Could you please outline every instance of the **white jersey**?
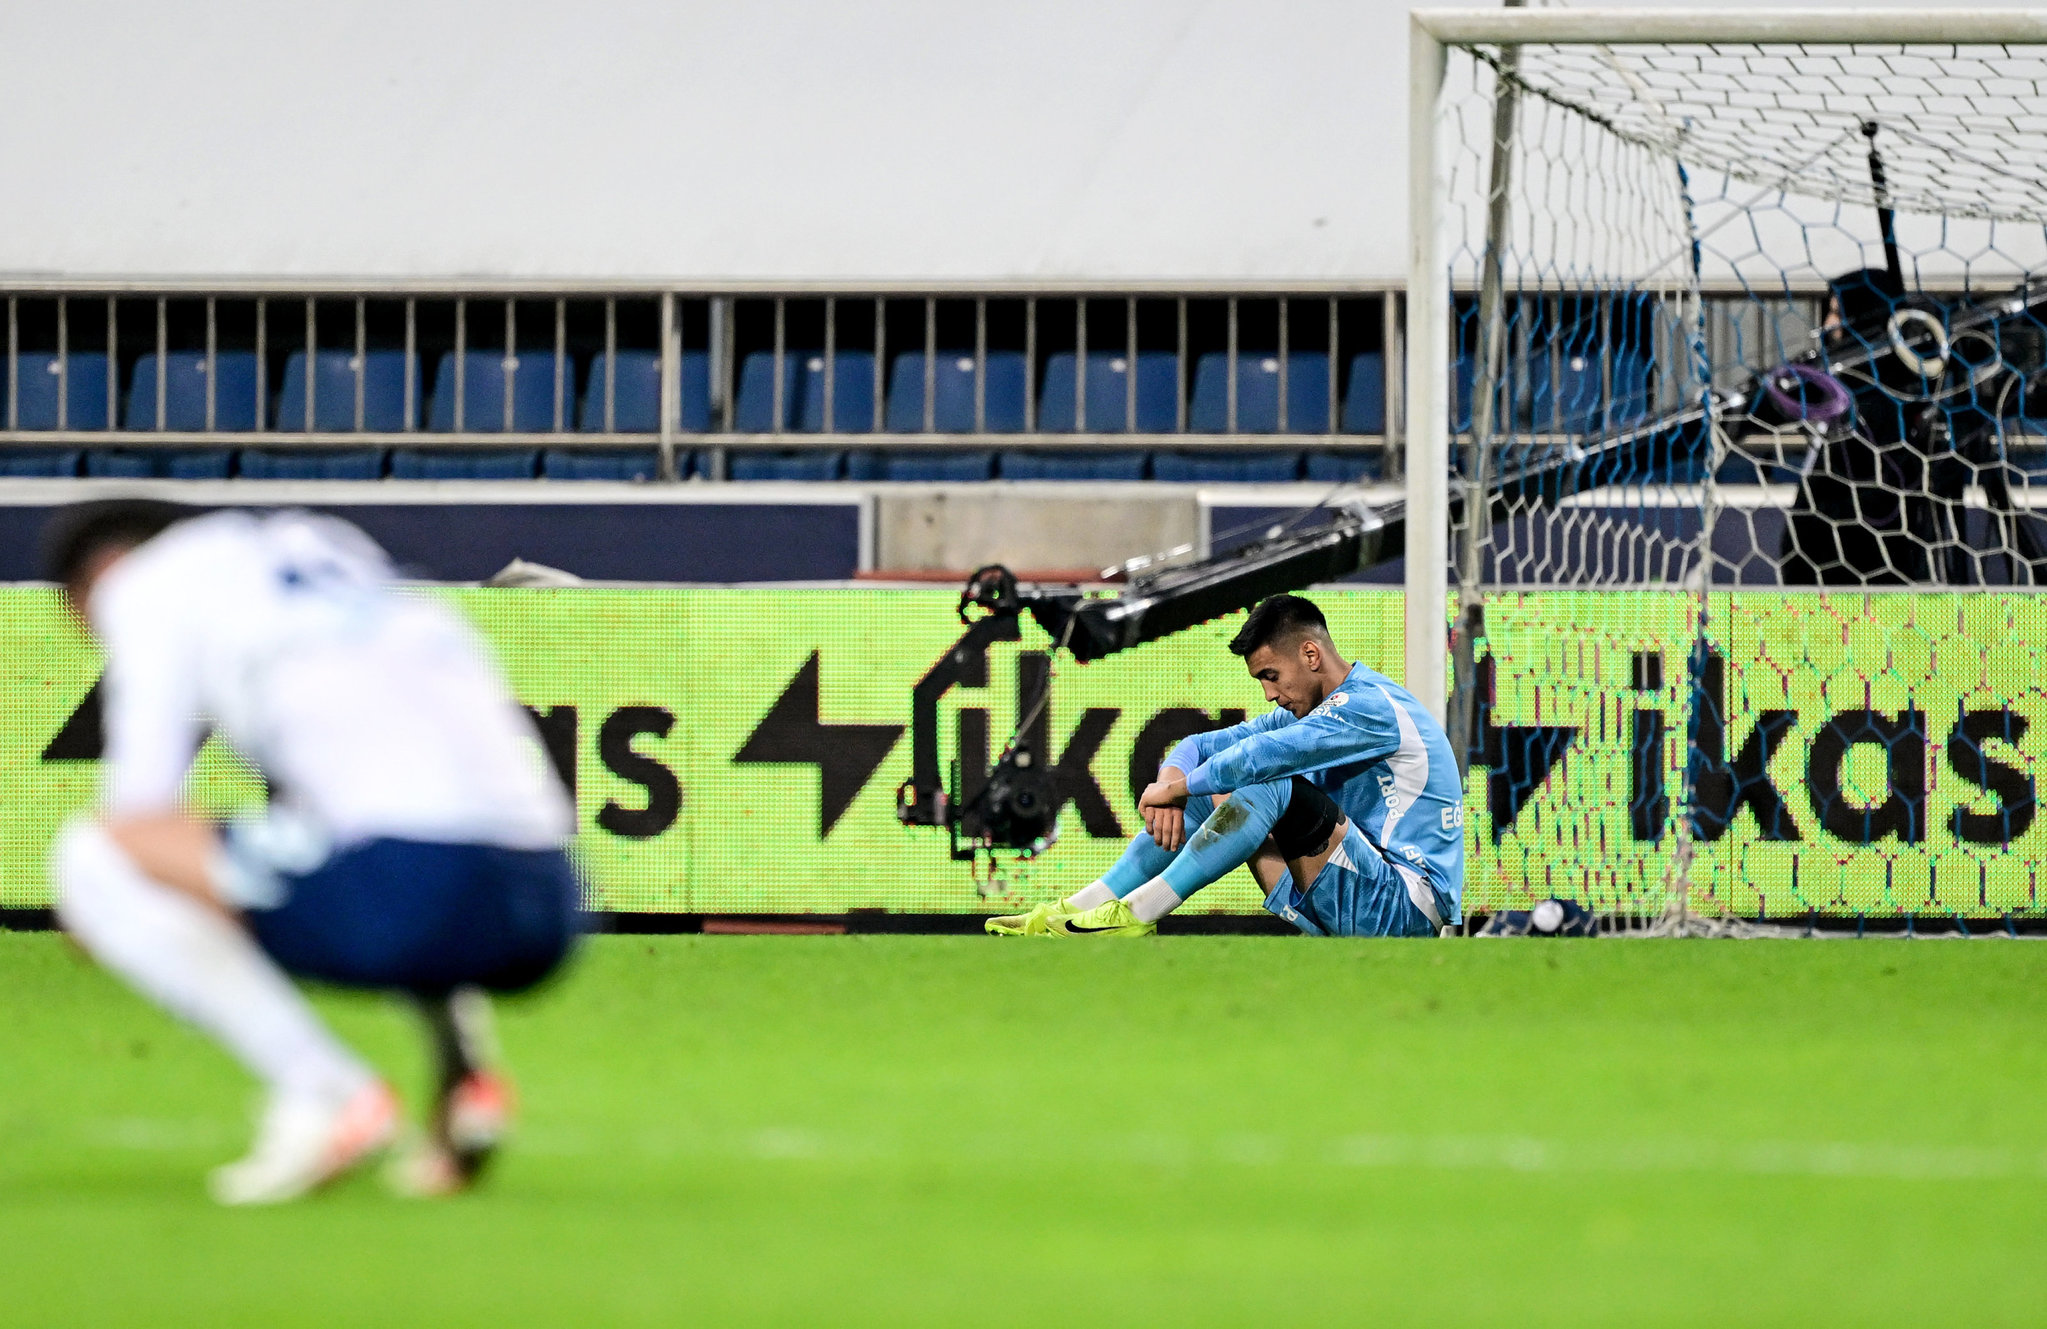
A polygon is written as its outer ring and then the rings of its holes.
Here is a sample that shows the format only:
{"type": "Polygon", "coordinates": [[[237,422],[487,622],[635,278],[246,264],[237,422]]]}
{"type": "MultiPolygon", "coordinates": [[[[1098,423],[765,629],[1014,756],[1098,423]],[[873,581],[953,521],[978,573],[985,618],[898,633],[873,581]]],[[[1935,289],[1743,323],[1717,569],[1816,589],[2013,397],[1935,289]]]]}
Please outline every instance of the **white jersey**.
{"type": "Polygon", "coordinates": [[[336,519],[300,512],[265,514],[229,511],[183,521],[131,552],[98,580],[89,602],[89,615],[106,653],[104,803],[111,815],[164,812],[180,806],[188,769],[209,726],[278,786],[278,800],[339,845],[379,837],[536,849],[559,846],[574,828],[572,811],[526,720],[474,632],[450,608],[393,590],[388,558],[361,530],[336,519]]]}

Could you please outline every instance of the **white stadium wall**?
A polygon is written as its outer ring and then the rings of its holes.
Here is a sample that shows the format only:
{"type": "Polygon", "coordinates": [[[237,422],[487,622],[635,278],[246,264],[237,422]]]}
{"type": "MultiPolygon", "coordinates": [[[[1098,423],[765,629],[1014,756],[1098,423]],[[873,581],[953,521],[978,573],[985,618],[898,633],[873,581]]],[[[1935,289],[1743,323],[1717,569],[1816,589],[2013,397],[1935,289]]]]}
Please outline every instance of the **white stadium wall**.
{"type": "Polygon", "coordinates": [[[267,0],[81,0],[15,8],[0,23],[0,63],[12,124],[0,147],[10,215],[0,234],[0,274],[20,278],[300,278],[859,282],[1396,282],[1404,272],[1406,5],[1388,0],[1025,0],[964,4],[951,0],[750,0],[363,1],[339,6],[278,5],[267,0]]]}

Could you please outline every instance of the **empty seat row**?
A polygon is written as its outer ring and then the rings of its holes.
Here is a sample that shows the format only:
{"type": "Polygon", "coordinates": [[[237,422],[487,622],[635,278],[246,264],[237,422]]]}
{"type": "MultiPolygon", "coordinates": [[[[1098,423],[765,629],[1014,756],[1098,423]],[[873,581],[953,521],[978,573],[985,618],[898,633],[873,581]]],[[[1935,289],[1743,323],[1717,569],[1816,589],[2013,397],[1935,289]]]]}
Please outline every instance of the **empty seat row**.
{"type": "Polygon", "coordinates": [[[658,474],[658,452],[653,449],[464,449],[457,451],[397,448],[84,449],[0,447],[0,477],[86,477],[111,478],[329,480],[425,479],[502,480],[560,479],[651,480],[658,474]]]}
{"type": "MultiPolygon", "coordinates": [[[[191,350],[144,354],[136,364],[119,413],[122,428],[149,430],[161,423],[168,430],[356,432],[400,432],[425,426],[435,432],[659,432],[661,391],[659,354],[637,350],[595,355],[579,389],[574,363],[551,352],[512,356],[476,350],[442,355],[429,393],[419,374],[419,359],[397,350],[292,352],[266,420],[253,351],[219,352],[212,358],[212,416],[208,418],[208,356],[191,350]]],[[[1027,365],[1021,352],[989,352],[978,372],[972,354],[940,353],[927,368],[925,353],[911,350],[890,359],[882,419],[886,431],[941,433],[1023,433],[1029,422],[1027,365]]],[[[1179,431],[1181,391],[1173,353],[1144,351],[1134,359],[1112,352],[1049,355],[1038,394],[1036,428],[1048,432],[1126,433],[1169,433],[1179,431]]],[[[783,354],[778,392],[773,353],[755,352],[741,359],[732,420],[738,432],[871,432],[875,424],[876,358],[866,350],[833,353],[828,422],[826,356],[798,351],[783,354]]],[[[1235,375],[1235,433],[1326,433],[1331,420],[1328,357],[1297,352],[1285,358],[1239,355],[1235,375]]],[[[19,429],[110,430],[108,357],[102,352],[20,355],[14,387],[19,429]]],[[[1377,434],[1384,431],[1383,358],[1375,352],[1353,356],[1336,423],[1342,433],[1377,434]]],[[[1185,427],[1197,433],[1231,432],[1229,358],[1215,352],[1195,358],[1185,427]]],[[[711,431],[709,354],[687,350],[680,356],[677,428],[694,433],[711,431]]]]}
{"type": "MultiPolygon", "coordinates": [[[[419,427],[423,416],[436,431],[455,431],[458,367],[464,432],[500,432],[508,427],[521,433],[555,430],[556,367],[563,368],[564,427],[575,424],[575,379],[572,365],[551,354],[509,357],[495,351],[443,355],[430,402],[418,372],[418,358],[396,350],[373,350],[360,355],[338,350],[288,356],[267,427],[283,431],[354,432],[359,406],[363,431],[396,432],[419,427]]],[[[218,352],[212,359],[212,421],[208,421],[208,357],[201,351],[141,355],[122,401],[121,426],[134,431],[156,428],[160,393],[164,429],[182,432],[246,432],[258,429],[261,410],[256,354],[245,351],[218,352]]],[[[108,357],[102,352],[75,352],[62,359],[47,352],[20,356],[14,390],[19,429],[109,430],[108,357]]]]}
{"type": "MultiPolygon", "coordinates": [[[[928,359],[922,350],[894,355],[889,363],[881,427],[889,433],[1020,433],[1031,427],[1026,356],[1022,352],[989,351],[978,366],[971,352],[942,352],[928,359]]],[[[1178,356],[1168,351],[1140,351],[1134,359],[1121,352],[1055,353],[1046,359],[1034,426],[1044,432],[1166,434],[1181,430],[1178,356]]],[[[1231,428],[1229,356],[1211,352],[1194,358],[1185,429],[1199,433],[1329,433],[1331,418],[1329,360],[1317,352],[1274,355],[1243,354],[1236,361],[1235,428],[1231,428]]],[[[831,358],[833,399],[827,424],[824,353],[784,353],[778,395],[773,353],[757,352],[743,358],[735,398],[734,425],[739,432],[870,432],[875,426],[875,358],[868,351],[837,351],[831,358]]],[[[1335,414],[1340,433],[1375,434],[1384,432],[1383,356],[1360,352],[1350,364],[1349,387],[1335,414]]]]}
{"type": "Polygon", "coordinates": [[[627,459],[609,451],[588,456],[566,450],[471,450],[440,452],[424,449],[349,448],[65,449],[16,447],[0,449],[0,477],[37,477],[156,478],[202,480],[231,478],[293,480],[463,479],[599,478],[604,479],[652,479],[658,467],[654,450],[627,459]]]}
{"type": "MultiPolygon", "coordinates": [[[[480,480],[532,479],[638,481],[656,477],[659,454],[652,448],[463,449],[361,448],[56,449],[0,447],[0,477],[61,476],[192,479],[354,480],[397,479],[480,480]]],[[[1291,450],[1154,452],[1089,450],[1048,452],[971,449],[858,451],[841,449],[734,450],[727,454],[726,475],[736,481],[954,481],[1021,480],[1222,483],[1348,482],[1377,476],[1377,454],[1291,450]]],[[[713,465],[708,451],[684,450],[676,460],[681,477],[708,476],[713,465]]]]}
{"type": "MultiPolygon", "coordinates": [[[[1649,415],[1653,360],[1640,352],[1622,349],[1610,356],[1610,369],[1597,350],[1551,352],[1545,349],[1528,354],[1524,372],[1514,374],[1501,398],[1506,413],[1501,429],[1545,433],[1580,434],[1641,419],[1649,415]],[[1611,402],[1607,394],[1607,374],[1611,373],[1611,402]]],[[[1455,361],[1458,431],[1471,429],[1477,367],[1477,357],[1466,355],[1455,361]]]]}
{"type": "Polygon", "coordinates": [[[1331,485],[1377,478],[1381,461],[1376,453],[1282,449],[1174,451],[1104,450],[1040,451],[979,449],[733,451],[727,455],[727,475],[734,480],[882,481],[897,482],[1060,481],[1151,481],[1206,484],[1319,482],[1331,485]]]}

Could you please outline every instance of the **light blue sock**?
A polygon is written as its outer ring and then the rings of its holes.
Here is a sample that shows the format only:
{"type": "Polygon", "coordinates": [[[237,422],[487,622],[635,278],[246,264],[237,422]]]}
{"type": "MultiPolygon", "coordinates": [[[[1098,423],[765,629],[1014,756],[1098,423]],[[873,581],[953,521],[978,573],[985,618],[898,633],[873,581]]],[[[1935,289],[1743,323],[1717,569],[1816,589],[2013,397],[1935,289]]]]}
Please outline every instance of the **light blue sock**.
{"type": "Polygon", "coordinates": [[[1205,816],[1199,831],[1191,835],[1187,846],[1157,875],[1181,901],[1247,862],[1256,854],[1285,810],[1291,795],[1291,781],[1277,781],[1240,788],[1230,793],[1212,815],[1205,816]]]}
{"type": "MultiPolygon", "coordinates": [[[[1162,874],[1179,855],[1160,848],[1147,832],[1140,832],[1131,842],[1117,862],[1099,879],[1118,899],[1126,896],[1138,886],[1162,874]]],[[[1211,814],[1215,805],[1212,796],[1189,796],[1186,807],[1186,822],[1190,838],[1198,832],[1211,814]]]]}

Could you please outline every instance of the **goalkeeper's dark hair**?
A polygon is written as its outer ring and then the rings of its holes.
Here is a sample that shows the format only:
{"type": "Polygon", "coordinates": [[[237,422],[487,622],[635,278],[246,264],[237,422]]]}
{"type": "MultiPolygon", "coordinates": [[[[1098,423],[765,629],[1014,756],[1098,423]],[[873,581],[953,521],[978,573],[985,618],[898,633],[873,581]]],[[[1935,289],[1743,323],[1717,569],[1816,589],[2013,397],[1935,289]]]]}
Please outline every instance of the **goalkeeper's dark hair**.
{"type": "Polygon", "coordinates": [[[1243,626],[1229,643],[1229,650],[1241,657],[1246,657],[1262,647],[1293,640],[1310,632],[1328,635],[1326,618],[1320,609],[1306,598],[1288,592],[1266,598],[1253,608],[1243,626]]]}
{"type": "Polygon", "coordinates": [[[203,509],[160,500],[140,499],[114,499],[75,504],[54,512],[46,522],[41,541],[43,571],[47,579],[71,590],[94,558],[104,551],[130,549],[149,541],[171,526],[201,514],[203,509]]]}

